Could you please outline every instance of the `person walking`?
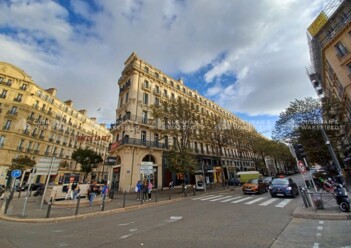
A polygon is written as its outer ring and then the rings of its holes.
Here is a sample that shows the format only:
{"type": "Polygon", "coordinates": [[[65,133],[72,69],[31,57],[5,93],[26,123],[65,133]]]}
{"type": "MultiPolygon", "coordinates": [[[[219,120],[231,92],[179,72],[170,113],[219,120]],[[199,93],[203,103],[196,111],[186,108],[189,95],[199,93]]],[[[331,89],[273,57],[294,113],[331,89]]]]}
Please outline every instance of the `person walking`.
{"type": "Polygon", "coordinates": [[[147,181],[144,181],[143,185],[142,186],[142,190],[143,196],[142,196],[144,201],[146,201],[148,197],[147,193],[148,195],[148,185],[147,181]]]}
{"type": "Polygon", "coordinates": [[[79,186],[77,182],[74,182],[71,186],[71,199],[76,200],[78,195],[80,191],[80,190],[79,186]]]}
{"type": "Polygon", "coordinates": [[[148,199],[150,202],[151,198],[151,193],[153,186],[152,181],[149,181],[148,186],[148,199]]]}
{"type": "Polygon", "coordinates": [[[93,181],[89,188],[88,192],[89,198],[89,207],[92,207],[93,205],[94,200],[96,196],[99,191],[99,187],[96,185],[96,181],[93,181]]]}
{"type": "Polygon", "coordinates": [[[141,196],[142,188],[142,184],[140,180],[139,180],[136,185],[136,189],[135,187],[137,195],[137,200],[140,200],[141,196]]]}

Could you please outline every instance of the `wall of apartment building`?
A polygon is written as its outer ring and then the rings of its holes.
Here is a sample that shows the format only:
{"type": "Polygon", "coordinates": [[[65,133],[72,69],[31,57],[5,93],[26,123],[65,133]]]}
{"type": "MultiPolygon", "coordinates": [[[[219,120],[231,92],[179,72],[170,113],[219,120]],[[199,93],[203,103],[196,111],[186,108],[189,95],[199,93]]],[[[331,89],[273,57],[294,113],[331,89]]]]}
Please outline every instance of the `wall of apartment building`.
{"type": "MultiPolygon", "coordinates": [[[[123,143],[123,139],[127,134],[130,139],[140,139],[143,131],[146,133],[146,141],[155,142],[155,130],[153,127],[156,121],[151,119],[151,106],[161,100],[174,99],[178,97],[189,100],[195,104],[204,114],[208,112],[220,115],[231,123],[236,123],[240,125],[244,128],[251,129],[252,127],[245,123],[235,116],[199,94],[194,90],[190,89],[184,85],[182,80],[176,80],[168,76],[164,73],[146,62],[140,59],[133,53],[125,63],[125,67],[119,80],[120,92],[116,117],[119,122],[116,129],[112,132],[114,136],[113,140],[119,145],[123,143]],[[143,112],[147,114],[147,118],[143,119],[143,112]],[[125,122],[128,118],[130,121],[125,122]],[[129,112],[129,116],[125,113],[129,112]]],[[[239,153],[235,147],[223,148],[223,154],[227,155],[222,162],[224,166],[240,168],[240,166],[236,166],[233,160],[238,160],[239,153]]],[[[250,156],[251,155],[248,151],[243,154],[241,160],[245,162],[245,168],[251,170],[255,168],[254,162],[250,156]]],[[[121,157],[121,167],[126,166],[122,161],[128,161],[129,165],[131,160],[123,160],[124,155],[122,151],[115,147],[112,153],[121,157]]],[[[153,149],[152,155],[158,158],[162,158],[163,149],[153,149]]],[[[138,149],[146,154],[148,153],[149,148],[141,145],[138,149]]],[[[144,157],[142,156],[137,159],[134,158],[137,164],[141,162],[144,157]]],[[[161,160],[157,159],[161,163],[157,164],[157,168],[162,169],[161,160]]],[[[205,155],[210,156],[216,155],[210,151],[205,155]]],[[[134,176],[133,183],[138,180],[139,176],[134,176]]],[[[169,137],[169,145],[172,145],[172,137],[169,137]]],[[[124,171],[130,171],[131,167],[127,167],[124,171]]],[[[194,141],[191,146],[195,151],[194,141]]],[[[161,176],[162,171],[159,171],[158,176],[161,176]]],[[[164,139],[159,142],[164,144],[164,139]]]]}
{"type": "Polygon", "coordinates": [[[50,157],[55,156],[59,159],[67,161],[70,166],[66,170],[59,173],[68,173],[72,172],[79,173],[80,167],[71,158],[72,152],[78,148],[88,148],[92,149],[103,156],[106,156],[107,148],[112,136],[107,128],[97,123],[95,118],[88,118],[85,110],[76,111],[73,107],[73,102],[70,100],[63,102],[56,98],[56,89],[53,88],[46,90],[35,84],[31,77],[22,70],[13,65],[4,62],[0,62],[0,107],[1,111],[0,116],[0,158],[1,156],[0,166],[10,167],[12,159],[18,156],[27,156],[37,161],[42,157],[50,157]]]}

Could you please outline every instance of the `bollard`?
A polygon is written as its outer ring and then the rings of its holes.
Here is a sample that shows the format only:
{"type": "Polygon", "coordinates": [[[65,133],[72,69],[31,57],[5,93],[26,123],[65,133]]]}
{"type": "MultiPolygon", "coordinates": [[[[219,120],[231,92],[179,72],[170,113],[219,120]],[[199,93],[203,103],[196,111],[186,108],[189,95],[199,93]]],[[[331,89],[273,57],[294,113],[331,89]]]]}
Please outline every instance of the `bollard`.
{"type": "Polygon", "coordinates": [[[196,188],[194,184],[193,186],[193,196],[197,195],[196,194],[196,188]]]}
{"type": "Polygon", "coordinates": [[[5,203],[4,215],[5,214],[7,214],[7,212],[11,199],[10,197],[7,197],[5,203]]]}
{"type": "Polygon", "coordinates": [[[50,214],[52,205],[53,198],[51,196],[48,206],[47,211],[46,218],[50,218],[50,214]]]}
{"type": "Polygon", "coordinates": [[[105,207],[106,198],[106,194],[103,194],[102,204],[101,207],[101,211],[104,211],[105,207]]]}
{"type": "Polygon", "coordinates": [[[124,191],[123,198],[123,208],[125,208],[126,198],[126,191],[124,191]]]}
{"type": "Polygon", "coordinates": [[[78,215],[79,211],[80,204],[80,200],[81,198],[79,194],[77,197],[77,202],[76,206],[75,215],[78,215]]]}
{"type": "Polygon", "coordinates": [[[155,202],[158,202],[158,190],[156,187],[155,194],[155,202]]]}
{"type": "Polygon", "coordinates": [[[184,196],[187,197],[187,186],[185,184],[184,189],[184,196]]]}

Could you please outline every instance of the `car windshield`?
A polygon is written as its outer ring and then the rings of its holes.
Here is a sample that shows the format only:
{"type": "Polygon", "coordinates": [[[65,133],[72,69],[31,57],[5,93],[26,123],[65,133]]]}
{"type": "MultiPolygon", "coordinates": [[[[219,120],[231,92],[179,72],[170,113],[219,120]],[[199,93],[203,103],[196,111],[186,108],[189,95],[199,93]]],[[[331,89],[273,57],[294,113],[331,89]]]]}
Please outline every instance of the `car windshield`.
{"type": "Polygon", "coordinates": [[[258,179],[252,179],[250,182],[250,183],[257,184],[258,184],[258,179]]]}
{"type": "Polygon", "coordinates": [[[290,182],[286,179],[275,179],[272,181],[272,185],[288,185],[289,183],[290,182]]]}

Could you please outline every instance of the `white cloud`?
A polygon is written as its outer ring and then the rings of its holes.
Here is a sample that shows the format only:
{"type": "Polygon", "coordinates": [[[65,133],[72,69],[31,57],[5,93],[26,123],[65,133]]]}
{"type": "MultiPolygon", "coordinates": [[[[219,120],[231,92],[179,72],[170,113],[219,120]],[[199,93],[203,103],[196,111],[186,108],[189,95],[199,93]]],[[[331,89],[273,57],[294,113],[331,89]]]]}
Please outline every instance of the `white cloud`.
{"type": "Polygon", "coordinates": [[[77,109],[86,108],[89,115],[93,115],[106,122],[114,119],[118,95],[117,81],[123,68],[123,63],[134,50],[139,56],[168,74],[195,72],[210,63],[214,65],[203,77],[204,82],[184,82],[188,85],[192,83],[202,84],[206,82],[207,94],[220,104],[233,112],[245,112],[249,114],[277,114],[285,108],[291,100],[315,93],[308,82],[304,67],[309,64],[309,59],[306,30],[309,25],[318,14],[322,5],[326,4],[325,0],[306,1],[302,0],[262,0],[202,1],[152,0],[148,1],[132,0],[113,1],[109,0],[92,1],[99,9],[95,11],[88,1],[71,1],[74,11],[90,23],[71,23],[68,10],[57,1],[12,1],[12,4],[0,4],[2,11],[0,18],[0,59],[11,63],[25,70],[43,88],[56,87],[61,100],[72,99],[77,109]],[[223,75],[236,75],[237,81],[230,84],[221,84],[220,80],[223,75]]]}

